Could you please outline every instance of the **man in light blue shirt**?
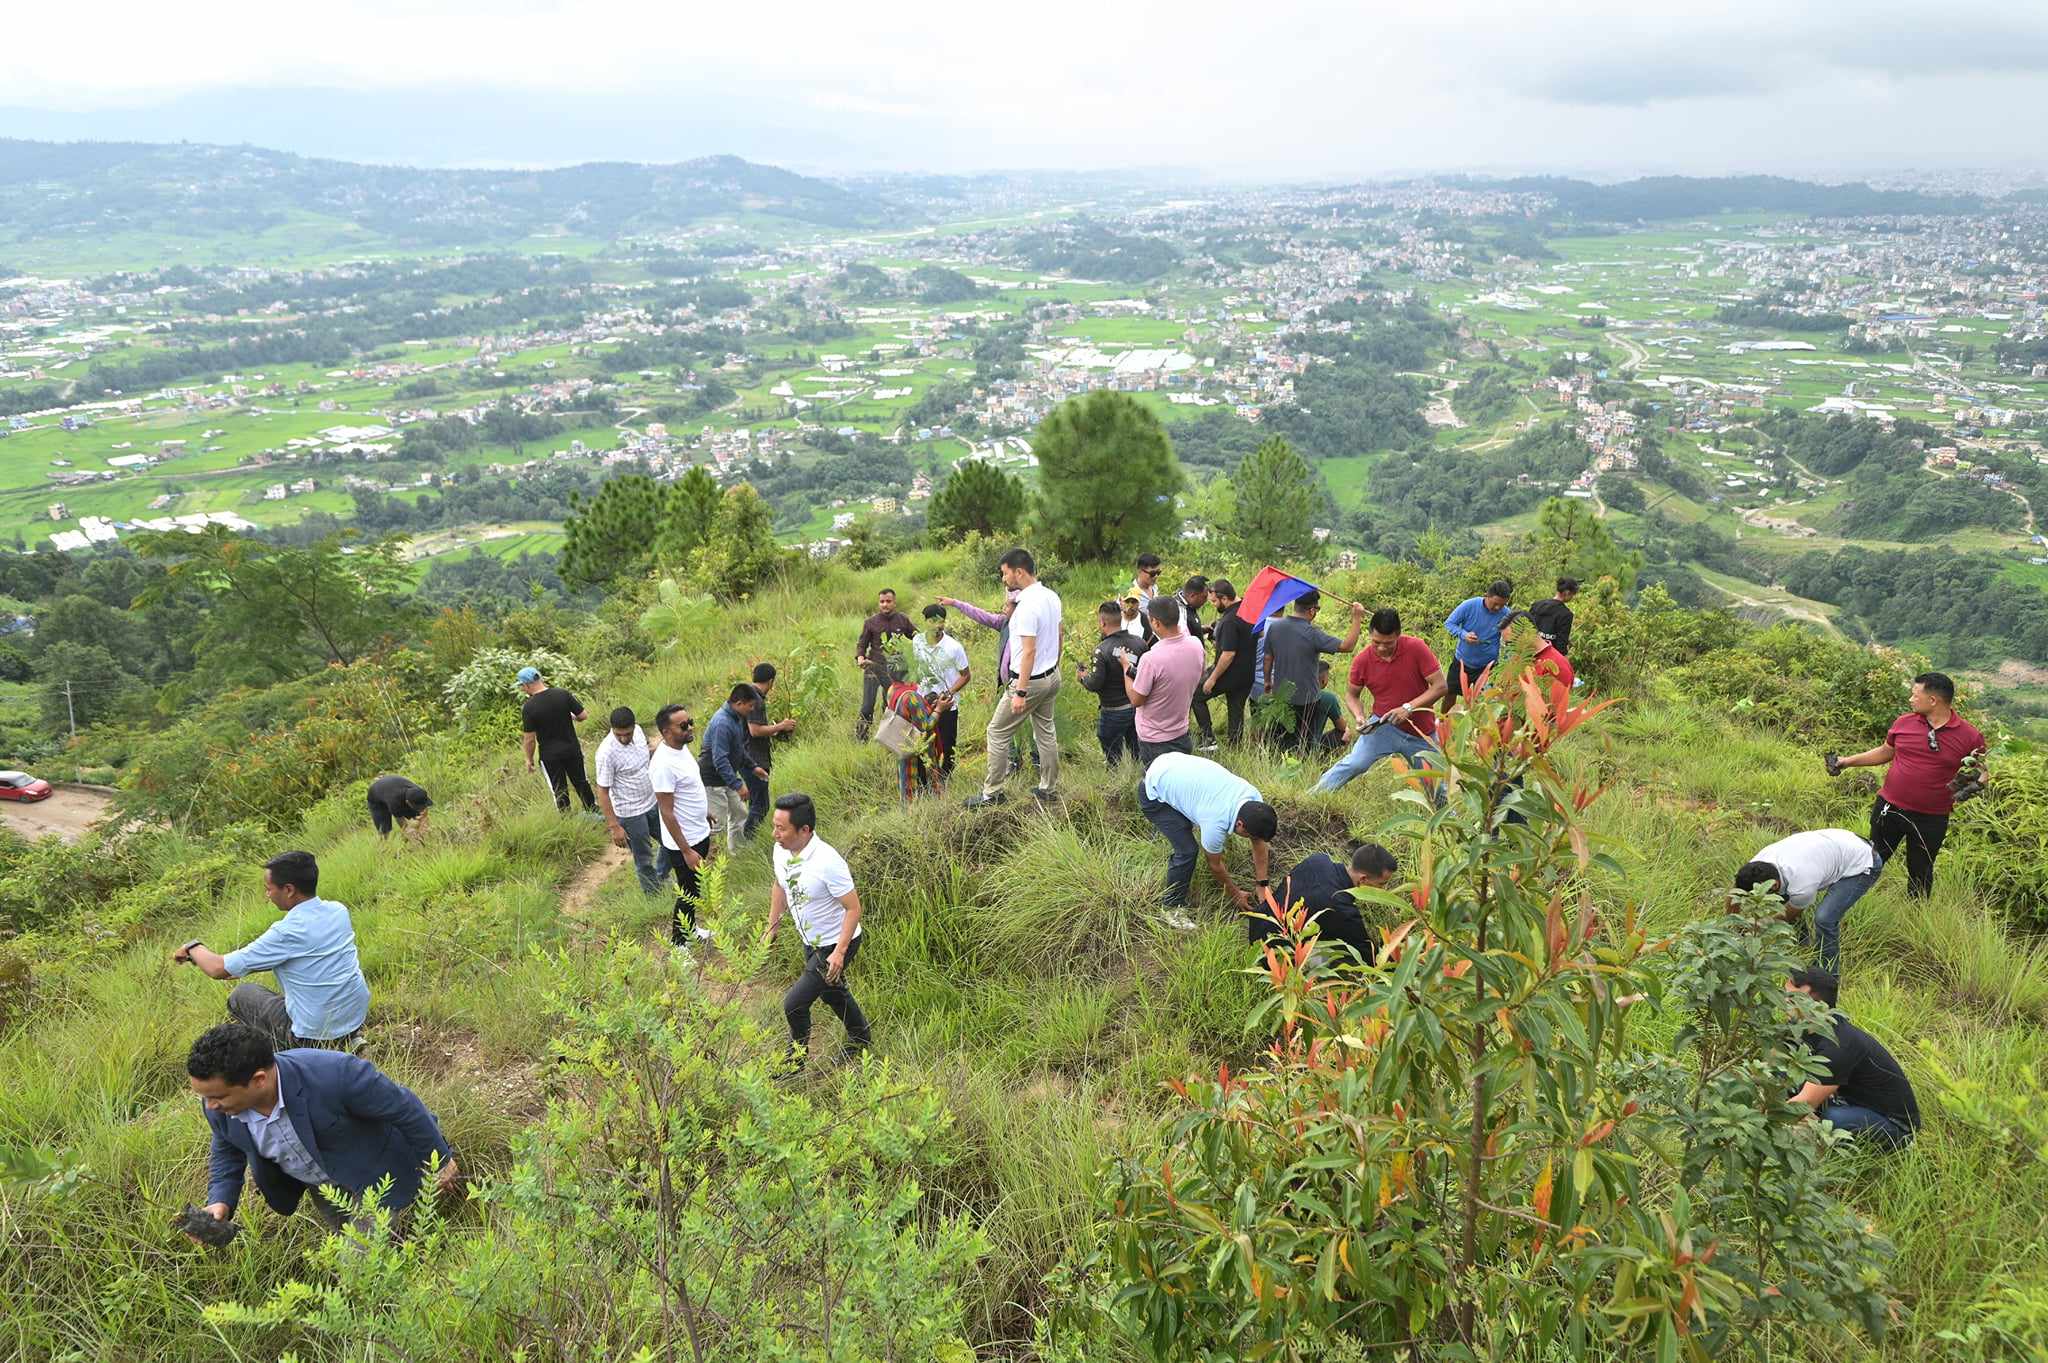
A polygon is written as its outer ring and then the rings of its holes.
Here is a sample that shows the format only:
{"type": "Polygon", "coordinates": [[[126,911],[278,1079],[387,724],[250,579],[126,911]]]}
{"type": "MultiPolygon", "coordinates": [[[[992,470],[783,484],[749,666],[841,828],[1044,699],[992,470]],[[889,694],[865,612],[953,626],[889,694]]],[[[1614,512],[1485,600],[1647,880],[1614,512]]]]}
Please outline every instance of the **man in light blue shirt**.
{"type": "Polygon", "coordinates": [[[1169,752],[1156,756],[1139,782],[1139,808],[1172,847],[1165,881],[1166,919],[1171,926],[1190,929],[1196,925],[1178,910],[1187,905],[1198,848],[1205,855],[1211,874],[1241,913],[1251,909],[1252,894],[1233,883],[1223,853],[1232,833],[1250,839],[1257,894],[1264,895],[1269,884],[1269,845],[1277,830],[1277,813],[1256,788],[1215,761],[1190,754],[1169,752]]]}
{"type": "Polygon", "coordinates": [[[176,950],[173,961],[195,965],[214,979],[237,979],[262,970],[274,971],[283,994],[253,983],[241,984],[230,994],[227,1007],[231,1017],[263,1032],[277,1048],[304,1047],[344,1048],[364,1026],[370,995],[360,968],[350,914],[344,905],[317,897],[318,867],[312,854],[296,850],[273,857],[265,866],[265,894],[285,916],[251,943],[223,957],[195,940],[176,950]]]}
{"type": "Polygon", "coordinates": [[[1484,595],[1467,599],[1454,609],[1444,623],[1455,642],[1453,664],[1446,669],[1446,691],[1442,705],[1446,712],[1499,657],[1502,628],[1510,613],[1511,582],[1501,578],[1490,585],[1484,595]]]}

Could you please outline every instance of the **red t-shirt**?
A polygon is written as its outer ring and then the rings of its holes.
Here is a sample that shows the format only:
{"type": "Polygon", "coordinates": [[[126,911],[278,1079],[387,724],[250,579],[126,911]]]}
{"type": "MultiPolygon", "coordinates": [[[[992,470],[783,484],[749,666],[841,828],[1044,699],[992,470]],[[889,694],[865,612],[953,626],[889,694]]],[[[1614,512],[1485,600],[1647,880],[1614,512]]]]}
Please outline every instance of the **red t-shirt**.
{"type": "MultiPolygon", "coordinates": [[[[1370,694],[1372,715],[1383,715],[1420,696],[1429,688],[1429,677],[1440,670],[1437,658],[1422,639],[1405,634],[1399,637],[1392,659],[1384,660],[1369,646],[1354,658],[1349,675],[1350,684],[1370,694]]],[[[1435,716],[1432,710],[1419,709],[1412,713],[1404,728],[1420,737],[1433,738],[1435,731],[1435,716]]]]}
{"type": "Polygon", "coordinates": [[[1936,730],[1923,715],[1910,711],[1895,720],[1885,738],[1894,753],[1879,795],[1884,801],[1905,811],[1943,816],[1951,812],[1955,802],[1947,785],[1957,774],[1965,757],[1986,747],[1981,731],[1953,713],[1948,723],[1936,730]],[[1934,733],[1939,750],[1929,751],[1929,733],[1934,733]]]}

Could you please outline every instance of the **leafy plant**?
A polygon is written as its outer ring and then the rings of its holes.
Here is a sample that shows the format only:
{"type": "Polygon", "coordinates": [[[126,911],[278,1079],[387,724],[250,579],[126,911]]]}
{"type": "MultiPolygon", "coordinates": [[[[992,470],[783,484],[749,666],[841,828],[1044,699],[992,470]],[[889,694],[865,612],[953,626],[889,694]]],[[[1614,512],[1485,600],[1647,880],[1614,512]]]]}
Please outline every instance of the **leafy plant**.
{"type": "Polygon", "coordinates": [[[690,595],[672,578],[663,578],[656,585],[657,601],[639,616],[640,629],[656,640],[663,650],[672,650],[689,640],[703,641],[717,625],[718,609],[716,601],[707,594],[690,595]]]}

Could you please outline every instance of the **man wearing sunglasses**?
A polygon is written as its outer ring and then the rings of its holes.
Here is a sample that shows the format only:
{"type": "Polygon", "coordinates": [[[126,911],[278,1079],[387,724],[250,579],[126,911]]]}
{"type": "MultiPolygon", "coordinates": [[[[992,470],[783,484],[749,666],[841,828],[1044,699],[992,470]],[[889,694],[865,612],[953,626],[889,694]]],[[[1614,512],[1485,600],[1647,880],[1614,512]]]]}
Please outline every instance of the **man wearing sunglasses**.
{"type": "Polygon", "coordinates": [[[1895,850],[1904,843],[1909,896],[1925,899],[1931,892],[1934,868],[1957,797],[1968,798],[1982,789],[1981,781],[1964,773],[1965,761],[1985,751],[1985,738],[1977,728],[1954,713],[1954,683],[1947,675],[1930,671],[1913,679],[1909,712],[1895,720],[1881,746],[1848,757],[1826,756],[1830,776],[1850,767],[1885,766],[1889,767],[1872,812],[1870,844],[1879,862],[1890,861],[1895,850]]]}

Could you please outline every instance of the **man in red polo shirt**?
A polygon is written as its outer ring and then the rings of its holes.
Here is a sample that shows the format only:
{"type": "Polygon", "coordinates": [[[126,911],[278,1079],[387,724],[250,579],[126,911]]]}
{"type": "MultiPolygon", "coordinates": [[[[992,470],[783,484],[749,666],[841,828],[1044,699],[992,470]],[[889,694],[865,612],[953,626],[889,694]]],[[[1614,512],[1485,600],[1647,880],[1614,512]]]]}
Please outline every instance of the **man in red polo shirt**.
{"type": "Polygon", "coordinates": [[[1313,789],[1326,793],[1339,789],[1384,758],[1398,753],[1412,765],[1436,755],[1434,703],[1443,696],[1447,683],[1443,668],[1423,639],[1402,633],[1400,615],[1393,608],[1381,608],[1371,615],[1368,646],[1353,659],[1343,703],[1354,720],[1355,741],[1350,751],[1326,772],[1313,789]],[[1371,694],[1373,722],[1369,722],[1360,700],[1364,693],[1371,694]]]}
{"type": "Polygon", "coordinates": [[[1909,711],[1893,722],[1882,745],[1854,756],[1825,758],[1830,776],[1850,767],[1889,766],[1872,813],[1870,842],[1881,865],[1904,842],[1910,896],[1922,899],[1931,893],[1935,860],[1943,843],[1965,761],[1985,750],[1985,738],[1977,728],[1953,712],[1954,683],[1946,674],[1927,672],[1913,679],[1909,711]]]}

